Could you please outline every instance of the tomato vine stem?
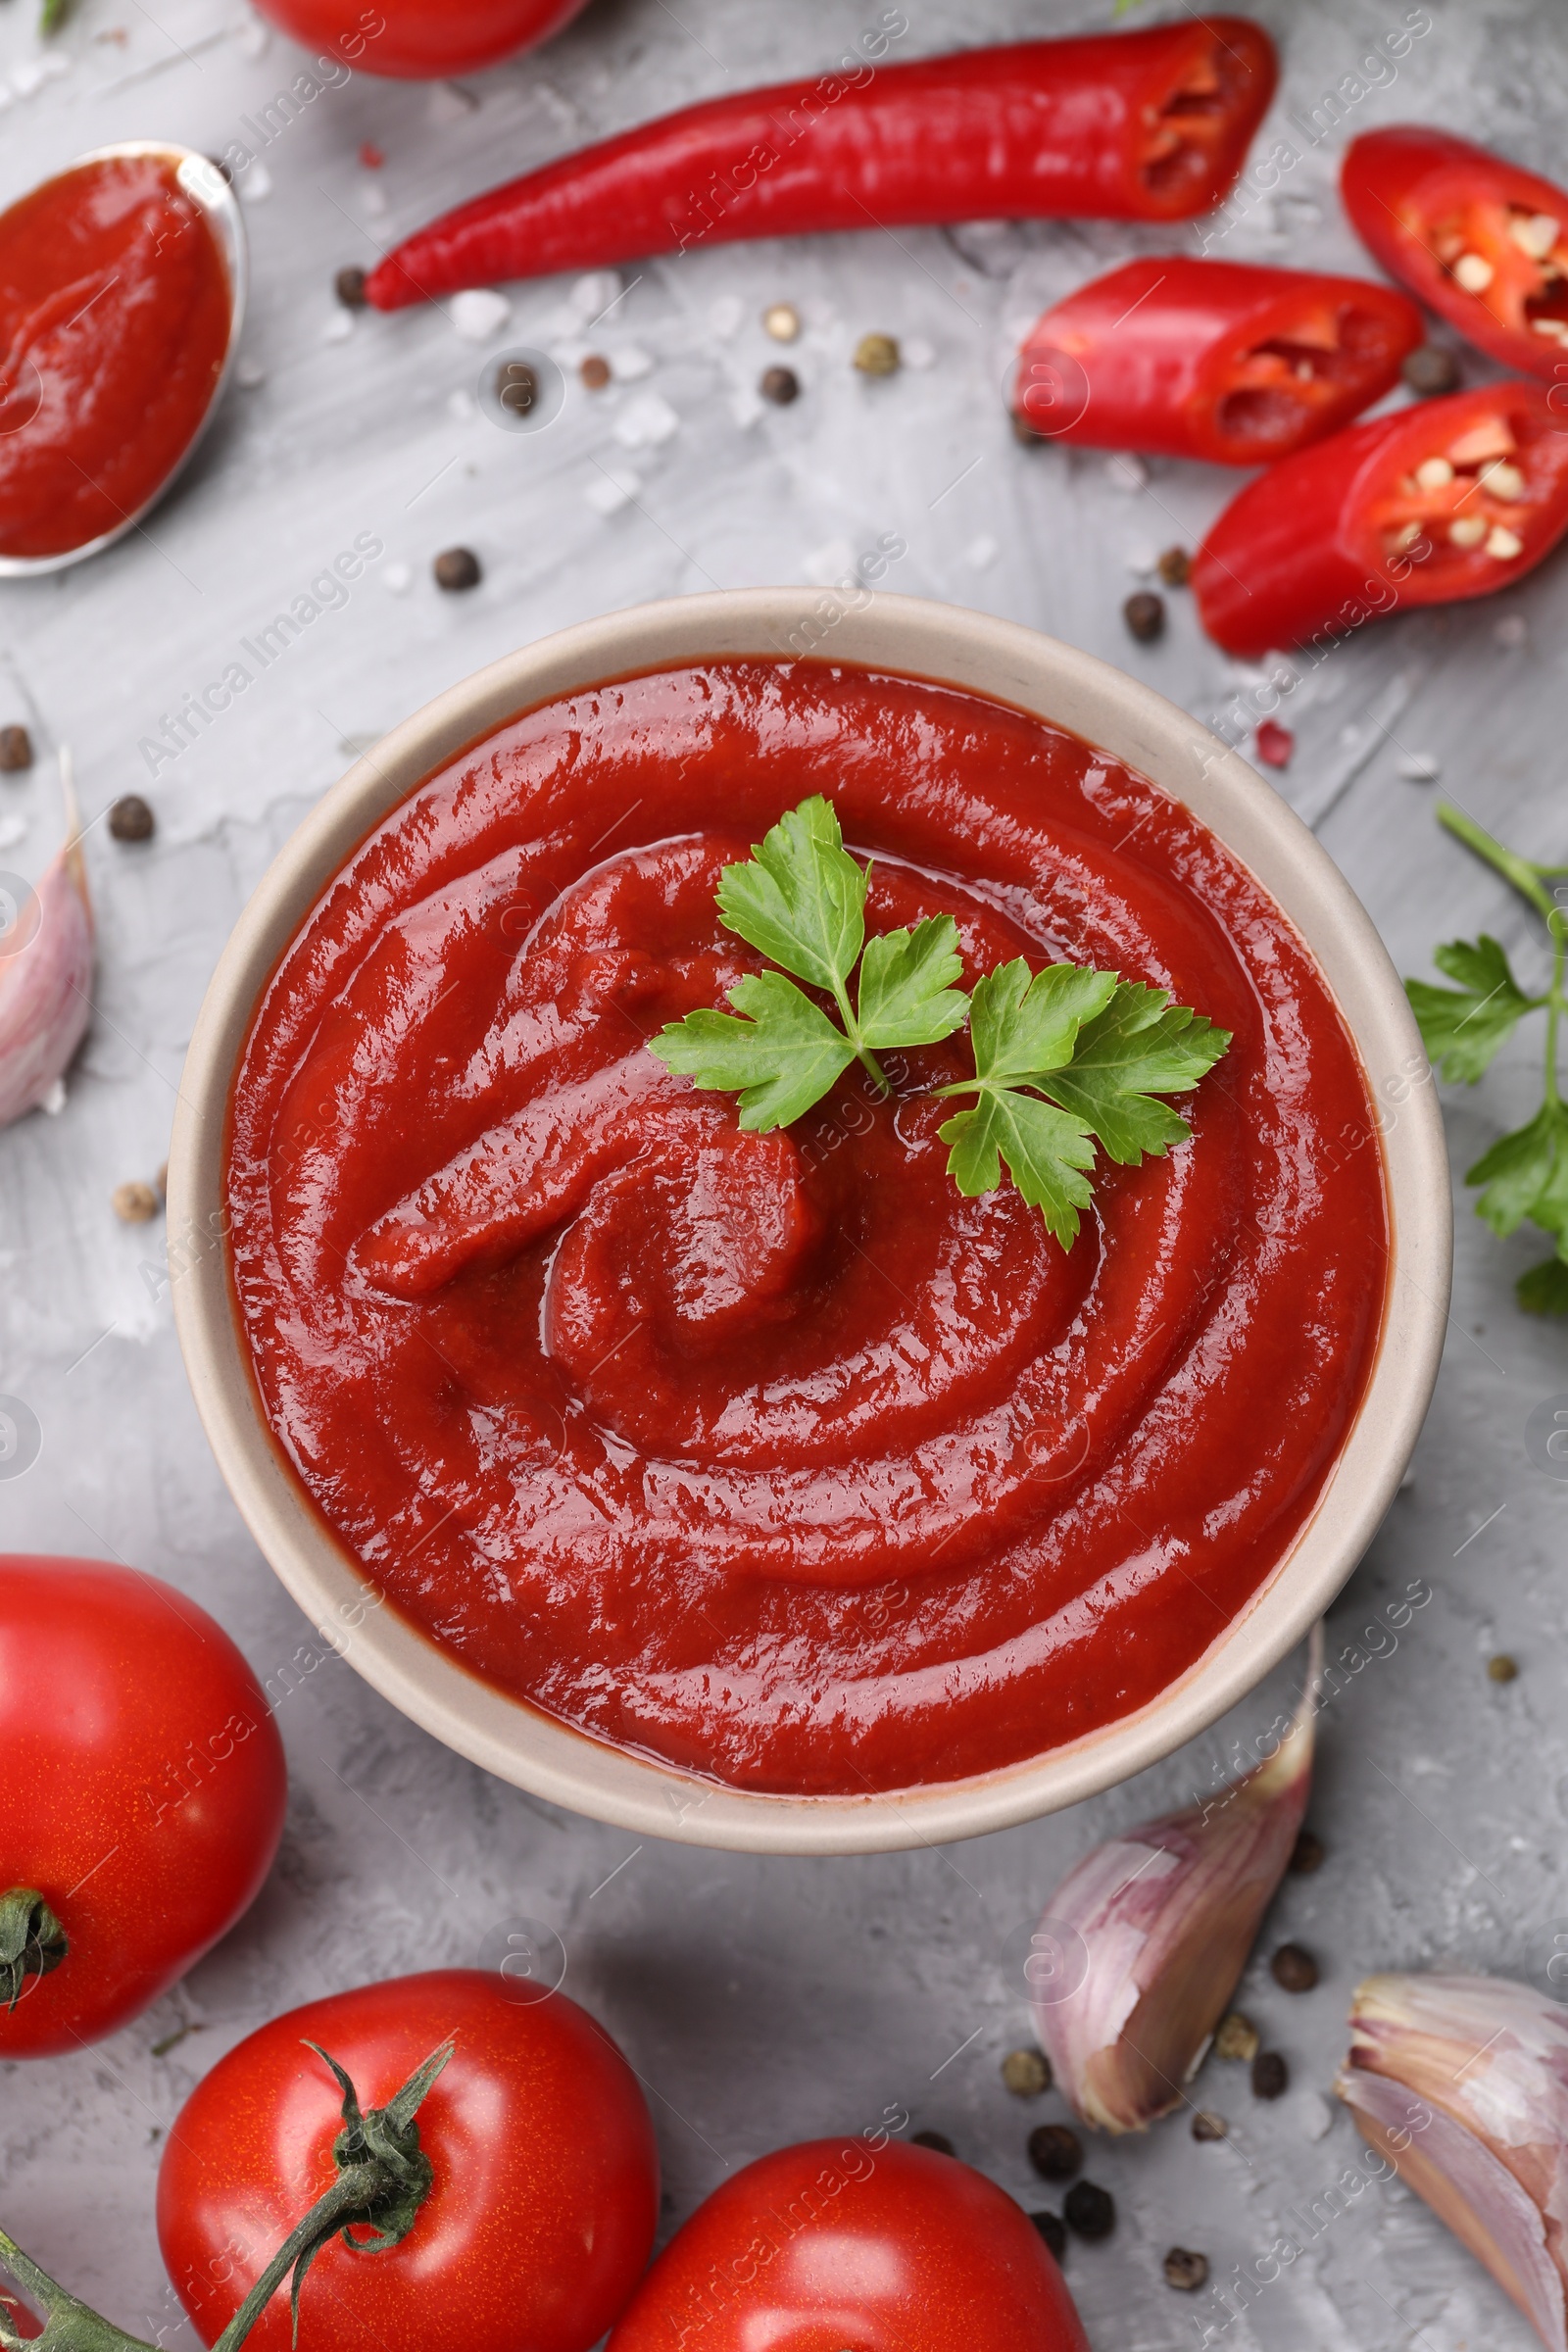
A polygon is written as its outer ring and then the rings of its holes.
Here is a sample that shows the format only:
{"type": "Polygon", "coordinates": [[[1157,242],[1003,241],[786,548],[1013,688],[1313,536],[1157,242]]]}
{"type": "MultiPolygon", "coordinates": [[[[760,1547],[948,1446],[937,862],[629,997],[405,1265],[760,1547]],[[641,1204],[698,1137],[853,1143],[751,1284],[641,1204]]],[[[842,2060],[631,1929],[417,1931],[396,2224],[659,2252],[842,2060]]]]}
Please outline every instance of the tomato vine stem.
{"type": "MultiPolygon", "coordinates": [[[[342,2126],[332,2144],[338,2178],[288,2234],[213,2346],[213,2352],[237,2352],[273,2295],[288,2278],[292,2314],[297,2333],[300,2290],[315,2257],[337,2235],[355,2253],[373,2254],[394,2248],[408,2235],[433,2184],[433,2170],[420,2144],[416,2113],[455,2049],[450,2039],[431,2054],[385,2106],[362,2112],[354,2083],[342,2067],[316,2043],[306,2043],[328,2066],[342,2092],[342,2126]]],[[[41,2336],[25,2338],[8,2314],[16,2304],[0,2290],[0,2347],[5,2352],[157,2352],[73,2297],[0,2230],[0,2263],[46,2320],[41,2336]]]]}
{"type": "Polygon", "coordinates": [[[69,1943],[64,1928],[45,1897],[33,1887],[15,1886],[0,1894],[0,1990],[8,2012],[17,2008],[28,1977],[43,1978],[67,1958],[69,1943]]]}

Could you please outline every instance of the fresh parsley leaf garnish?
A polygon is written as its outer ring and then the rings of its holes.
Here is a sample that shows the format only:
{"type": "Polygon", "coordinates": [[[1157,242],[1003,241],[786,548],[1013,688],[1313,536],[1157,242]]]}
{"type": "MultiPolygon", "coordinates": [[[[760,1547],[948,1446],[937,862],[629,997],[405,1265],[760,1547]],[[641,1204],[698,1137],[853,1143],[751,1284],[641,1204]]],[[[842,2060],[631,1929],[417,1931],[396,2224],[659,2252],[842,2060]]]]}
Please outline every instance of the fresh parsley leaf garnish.
{"type": "Polygon", "coordinates": [[[746,860],[725,867],[716,896],[723,924],[775,963],[834,999],[842,1026],[838,1026],[797,986],[775,973],[747,977],[728,992],[741,1018],[704,1009],[665,1027],[649,1045],[658,1057],[704,1089],[741,1091],[741,1126],[760,1131],[790,1124],[825,1095],[850,1062],[858,1057],[883,1093],[888,1088],[873,1052],[937,1043],[962,1025],[968,999],[950,985],[962,975],[956,923],[947,915],[865,940],[866,871],[844,849],[837,814],[819,795],[786,814],[746,860]],[[848,986],[858,960],[861,967],[854,1003],[848,986]]]}
{"type": "Polygon", "coordinates": [[[1557,1254],[1521,1276],[1515,1289],[1521,1305],[1534,1313],[1568,1313],[1568,1110],[1561,1099],[1558,1072],[1558,1032],[1568,1005],[1564,985],[1568,939],[1568,914],[1548,885],[1568,868],[1534,863],[1498,843],[1463,812],[1446,804],[1438,812],[1440,822],[1504,878],[1546,921],[1554,960],[1546,992],[1531,997],[1517,984],[1502,947],[1490,935],[1438,947],[1432,958],[1440,971],[1459,984],[1456,990],[1439,989],[1419,980],[1404,983],[1427,1054],[1446,1079],[1475,1084],[1526,1014],[1546,1011],[1543,1106],[1525,1126],[1499,1137],[1466,1174],[1466,1184],[1479,1188],[1477,1213],[1502,1238],[1529,1221],[1553,1239],[1557,1254]]]}
{"type": "Polygon", "coordinates": [[[821,1099],[857,1057],[886,1092],[875,1052],[940,1043],[969,1019],[976,1074],[938,1091],[979,1099],[940,1127],[954,1180],[971,1198],[999,1189],[1004,1170],[1065,1248],[1076,1238],[1099,1142],[1112,1159],[1131,1165],[1187,1138],[1188,1125],[1158,1095],[1190,1091],[1227,1049],[1231,1036],[1155,989],[1065,962],[1034,974],[1021,956],[979,980],[971,1001],[952,985],[962,976],[956,924],[945,915],[866,940],[864,917],[869,872],[845,851],[836,812],[819,795],[784,816],[748,859],[724,868],[716,896],[723,924],[782,969],[745,978],[728,991],[733,1014],[703,1008],[661,1030],[649,1050],[701,1089],[737,1092],[741,1127],[759,1131],[789,1125],[821,1099]],[[798,981],[833,1000],[836,1022],[798,981]]]}
{"type": "Polygon", "coordinates": [[[1405,988],[1428,1054],[1446,1080],[1472,1083],[1481,1076],[1522,1016],[1545,1001],[1527,997],[1515,981],[1503,950],[1496,941],[1484,933],[1475,943],[1456,941],[1434,949],[1432,958],[1438,969],[1460,984],[1457,990],[1439,989],[1421,981],[1406,981],[1405,988]]]}
{"type": "Polygon", "coordinates": [[[1093,1166],[1095,1136],[1114,1161],[1136,1165],[1146,1153],[1160,1155],[1191,1132],[1177,1112],[1153,1099],[1152,1090],[1189,1091],[1229,1046],[1231,1036],[1185,1008],[1171,1006],[1168,993],[1069,964],[1052,966],[1033,977],[1021,956],[987,976],[975,989],[970,1019],[976,1077],[941,1089],[944,1095],[978,1093],[978,1104],[948,1121],[938,1132],[952,1147],[949,1167],[961,1192],[979,1194],[996,1188],[999,1152],[1017,1186],[1064,1247],[1070,1247],[1092,1194],[1080,1171],[1093,1166]]]}

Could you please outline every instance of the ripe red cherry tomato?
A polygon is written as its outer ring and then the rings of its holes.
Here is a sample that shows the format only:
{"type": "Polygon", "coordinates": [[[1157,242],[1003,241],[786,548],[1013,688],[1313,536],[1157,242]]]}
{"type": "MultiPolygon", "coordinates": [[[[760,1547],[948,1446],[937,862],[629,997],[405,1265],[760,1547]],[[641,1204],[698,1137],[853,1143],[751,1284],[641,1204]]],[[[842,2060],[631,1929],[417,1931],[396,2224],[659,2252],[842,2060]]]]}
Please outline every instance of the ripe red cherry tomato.
{"type": "Polygon", "coordinates": [[[354,70],[391,77],[423,79],[478,71],[550,38],[585,6],[585,0],[257,0],[264,14],[301,44],[343,58],[354,70]]]}
{"type": "Polygon", "coordinates": [[[961,2163],[924,2148],[860,2139],[808,2142],[766,2156],[725,2181],[682,2228],[650,2273],[611,2339],[610,2352],[1088,2352],[1087,2338],[1056,2265],[1026,2216],[1002,2190],[961,2163]]]}
{"type": "MultiPolygon", "coordinates": [[[[335,2236],[311,2266],[300,2296],[299,2352],[586,2352],[619,2315],[646,2264],[656,2229],[660,2178],[652,2124],[636,2079],[612,2041],[582,2009],[560,1993],[532,2003],[514,1999],[499,1975],[462,1970],[434,1972],[352,1990],[297,2008],[244,2039],[199,2083],[172,2129],[158,2182],[158,2227],[164,2261],[202,2340],[211,2345],[294,2226],[336,2178],[331,2146],[341,2125],[339,2086],[305,2040],[324,2048],[353,2079],[363,2109],[383,2105],[449,2035],[457,2048],[416,2112],[420,2145],[433,2166],[433,2184],[403,2242],[379,2254],[354,2253],[335,2236]]],[[[247,2352],[290,2352],[287,2289],[270,2304],[247,2341],[247,2352]]]]}
{"type": "Polygon", "coordinates": [[[240,1651],[208,1614],[160,1580],[112,1565],[69,1558],[0,1555],[0,1946],[24,1906],[4,1898],[32,1891],[46,1902],[63,1934],[23,1942],[16,2008],[5,2010],[14,1973],[0,1966],[0,2059],[67,2052],[115,2031],[166,1990],[238,1919],[255,1896],[276,1851],[287,1796],[282,1745],[263,1692],[240,1651]],[[47,1974],[35,1973],[38,1958],[55,1959],[47,1974]]]}

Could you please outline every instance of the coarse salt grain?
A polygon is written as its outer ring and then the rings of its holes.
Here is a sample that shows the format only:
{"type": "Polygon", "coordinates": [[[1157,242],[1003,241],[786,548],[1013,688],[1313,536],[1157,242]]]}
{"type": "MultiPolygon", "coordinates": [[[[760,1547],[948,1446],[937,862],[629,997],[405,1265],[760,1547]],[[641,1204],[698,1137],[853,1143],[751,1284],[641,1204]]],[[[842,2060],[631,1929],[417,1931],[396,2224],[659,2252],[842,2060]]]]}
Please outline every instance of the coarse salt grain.
{"type": "Polygon", "coordinates": [[[1441,768],[1437,760],[1428,753],[1407,753],[1402,755],[1397,763],[1397,773],[1402,780],[1413,782],[1429,783],[1437,781],[1441,773],[1441,768]]]}
{"type": "Polygon", "coordinates": [[[801,569],[809,584],[825,587],[843,578],[855,569],[856,557],[854,547],[847,539],[839,538],[815,550],[802,560],[801,569]]]}
{"type": "Polygon", "coordinates": [[[354,331],[354,315],[345,309],[339,308],[328,318],[321,329],[321,339],[327,343],[341,343],[350,339],[354,331]]]}
{"type": "Polygon", "coordinates": [[[15,815],[9,815],[0,819],[0,851],[8,851],[22,842],[25,837],[29,828],[26,818],[15,815]]]}
{"type": "Polygon", "coordinates": [[[266,381],[266,371],[259,362],[251,358],[244,358],[237,363],[235,370],[235,381],[242,389],[256,389],[266,381]]]}
{"type": "Polygon", "coordinates": [[[618,301],[622,290],[619,272],[612,270],[586,272],[574,282],[567,300],[573,316],[584,324],[593,324],[618,301]]]}
{"type": "Polygon", "coordinates": [[[242,201],[252,203],[264,202],[272,192],[273,183],[265,164],[258,160],[253,162],[241,174],[238,181],[238,192],[242,201]]]}
{"type": "Polygon", "coordinates": [[[730,413],[738,427],[745,429],[755,424],[764,413],[764,404],[755,386],[748,384],[736,388],[730,396],[730,413]]]}
{"type": "Polygon", "coordinates": [[[1149,480],[1148,468],[1137,456],[1126,453],[1115,453],[1104,462],[1104,474],[1111,487],[1121,492],[1130,494],[1145,489],[1149,480]]]}
{"type": "Polygon", "coordinates": [[[1159,559],[1156,551],[1145,545],[1140,545],[1127,552],[1124,560],[1127,570],[1135,577],[1149,577],[1158,568],[1159,559]]]}
{"type": "Polygon", "coordinates": [[[367,179],[360,184],[358,198],[361,211],[368,217],[378,218],[385,216],[388,210],[388,202],[384,191],[374,180],[367,179]]]}
{"type": "Polygon", "coordinates": [[[511,318],[511,304],[506,297],[494,289],[470,288],[460,292],[452,298],[448,310],[449,321],[459,337],[467,342],[479,344],[490,340],[511,318]]]}
{"type": "Polygon", "coordinates": [[[676,412],[661,394],[651,391],[642,393],[628,403],[616,418],[612,429],[615,440],[625,449],[657,448],[670,439],[678,429],[680,419],[676,412]]]}
{"type": "Polygon", "coordinates": [[[383,569],[380,575],[384,587],[395,596],[405,596],[413,584],[414,574],[412,566],[404,561],[394,561],[383,569]]]}
{"type": "Polygon", "coordinates": [[[610,363],[614,380],[627,382],[636,381],[646,377],[654,371],[656,365],[654,357],[642,346],[628,345],[612,351],[609,355],[610,363]]]}
{"type": "Polygon", "coordinates": [[[478,407],[473,395],[465,388],[459,387],[449,397],[446,405],[449,416],[459,423],[470,423],[478,415],[478,407]]]}
{"type": "Polygon", "coordinates": [[[36,93],[46,77],[40,60],[25,59],[20,61],[11,68],[9,77],[12,90],[18,97],[28,98],[36,93]]]}
{"type": "Polygon", "coordinates": [[[981,534],[974,539],[965,551],[964,560],[971,569],[977,571],[985,569],[995,563],[1001,551],[999,541],[990,534],[981,534]]]}
{"type": "Polygon", "coordinates": [[[57,1117],[64,1111],[68,1099],[65,1078],[57,1077],[40,1100],[38,1107],[48,1116],[57,1117]]]}
{"type": "Polygon", "coordinates": [[[901,339],[900,347],[903,363],[906,368],[917,370],[929,369],[936,362],[936,347],[924,337],[912,336],[901,339]]]}

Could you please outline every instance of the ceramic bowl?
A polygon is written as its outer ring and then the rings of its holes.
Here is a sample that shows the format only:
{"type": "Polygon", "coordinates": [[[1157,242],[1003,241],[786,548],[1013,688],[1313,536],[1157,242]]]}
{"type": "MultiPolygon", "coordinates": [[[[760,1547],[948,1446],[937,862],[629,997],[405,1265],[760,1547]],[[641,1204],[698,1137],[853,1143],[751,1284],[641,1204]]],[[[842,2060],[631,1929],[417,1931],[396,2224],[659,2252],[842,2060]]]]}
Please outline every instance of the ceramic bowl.
{"type": "Polygon", "coordinates": [[[1171,703],[1099,660],[1014,623],[911,598],[787,589],[715,594],[650,605],[571,628],[510,656],[450,690],[391,733],[332,789],[276,858],[240,919],[210,987],[189,1051],[170,1164],[171,1261],[178,1333],[197,1401],[222,1474],[261,1549],[314,1625],[380,1693],[451,1748],[540,1797],[639,1834],[761,1853],[847,1853],[930,1844],[1000,1829],[1063,1807],[1128,1778],[1194,1738],[1258,1684],[1324,1613],[1368,1545],[1399,1485],[1429,1402],[1444,1340],[1450,1273],[1451,1202],[1440,1114],[1416,1029],[1396,974],[1366,912],[1311,833],[1245,760],[1171,703]],[[1311,947],[1359,1050],[1382,1122],[1394,1246],[1386,1321],[1364,1401],[1314,1512],[1262,1591],[1186,1674],[1136,1714],[995,1774],[880,1796],[797,1798],[736,1791],[599,1742],[487,1686],[387,1608],[366,1608],[361,1574],[317,1514],[268,1432],[235,1310],[226,1259],[221,1173],[226,1102],[258,999],[283,951],[335,871],[385,813],[463,749],[533,705],[637,671],[714,657],[805,654],[966,686],[1078,732],[1188,806],[1252,872],[1311,947]]]}

